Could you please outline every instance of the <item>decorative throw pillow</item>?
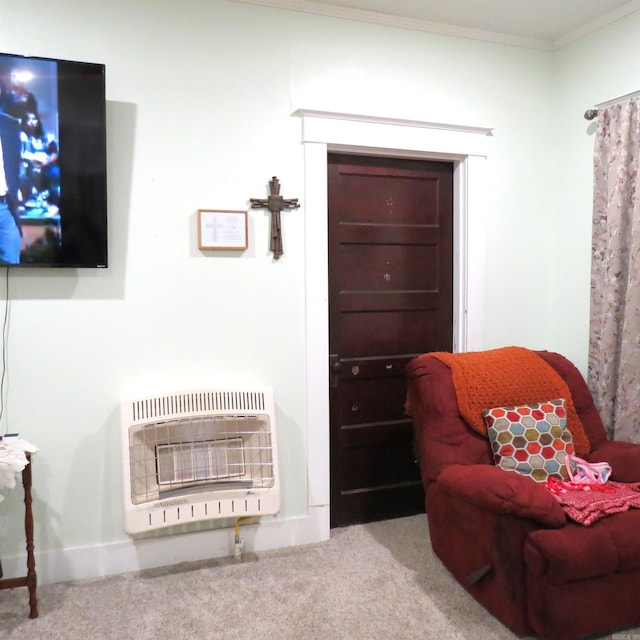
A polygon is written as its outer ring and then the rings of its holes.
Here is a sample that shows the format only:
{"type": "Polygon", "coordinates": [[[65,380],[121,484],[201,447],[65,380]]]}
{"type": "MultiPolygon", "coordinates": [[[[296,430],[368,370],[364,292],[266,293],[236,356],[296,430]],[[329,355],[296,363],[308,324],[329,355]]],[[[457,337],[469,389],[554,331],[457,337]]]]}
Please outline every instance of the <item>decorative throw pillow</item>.
{"type": "Polygon", "coordinates": [[[511,407],[496,407],[482,412],[491,444],[495,464],[501,468],[528,476],[538,482],[545,482],[550,476],[568,480],[565,464],[565,455],[574,453],[571,433],[566,426],[567,416],[564,399],[556,399],[548,401],[511,407]]]}

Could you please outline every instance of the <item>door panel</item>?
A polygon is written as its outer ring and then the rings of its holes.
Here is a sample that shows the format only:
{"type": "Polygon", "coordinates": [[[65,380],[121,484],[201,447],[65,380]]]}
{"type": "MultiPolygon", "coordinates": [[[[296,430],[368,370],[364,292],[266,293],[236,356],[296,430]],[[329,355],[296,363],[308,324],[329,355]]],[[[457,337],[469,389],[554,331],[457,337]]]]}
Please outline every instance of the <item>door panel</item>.
{"type": "MultiPolygon", "coordinates": [[[[402,379],[397,376],[389,375],[385,385],[385,395],[375,395],[380,387],[380,379],[360,380],[356,382],[348,381],[343,383],[345,392],[342,396],[342,404],[341,409],[343,417],[342,429],[369,428],[375,424],[391,423],[397,420],[397,414],[395,409],[399,403],[404,403],[406,389],[402,379]]],[[[348,437],[356,437],[352,435],[348,437]]]]}
{"type": "Polygon", "coordinates": [[[406,386],[403,368],[410,358],[427,351],[452,349],[452,163],[329,154],[329,280],[331,408],[331,524],[336,526],[406,515],[424,510],[424,498],[414,457],[411,421],[404,413],[406,386]]]}
{"type": "Polygon", "coordinates": [[[408,312],[396,310],[384,311],[344,313],[344,317],[341,324],[345,332],[349,332],[352,337],[338,352],[341,357],[350,357],[368,353],[367,348],[374,344],[376,355],[387,355],[414,354],[423,352],[419,345],[424,344],[427,350],[435,350],[428,347],[430,342],[423,337],[426,332],[435,333],[438,328],[434,320],[432,311],[414,311],[408,312]]]}
{"type": "Polygon", "coordinates": [[[343,222],[336,232],[345,244],[365,244],[378,242],[394,243],[408,245],[414,244],[418,245],[428,244],[431,237],[436,244],[438,238],[438,231],[432,227],[426,227],[402,225],[377,225],[370,223],[351,223],[343,222]]]}
{"type": "Polygon", "coordinates": [[[349,244],[343,241],[343,250],[337,265],[344,273],[340,283],[349,294],[358,291],[375,291],[379,292],[390,291],[436,291],[438,279],[437,267],[439,255],[437,247],[427,245],[349,244]]]}
{"type": "MultiPolygon", "coordinates": [[[[388,162],[399,162],[394,159],[382,158],[378,159],[368,158],[371,162],[361,171],[357,168],[344,163],[340,176],[342,182],[349,185],[350,192],[335,193],[335,206],[344,208],[345,214],[340,221],[345,222],[361,223],[370,222],[377,225],[391,224],[428,225],[438,226],[439,175],[428,176],[416,165],[412,168],[391,168],[388,162]],[[424,208],[425,199],[435,206],[427,210],[424,208]],[[352,198],[353,192],[358,194],[357,201],[352,198]]],[[[421,161],[407,161],[416,163],[421,161]]]]}

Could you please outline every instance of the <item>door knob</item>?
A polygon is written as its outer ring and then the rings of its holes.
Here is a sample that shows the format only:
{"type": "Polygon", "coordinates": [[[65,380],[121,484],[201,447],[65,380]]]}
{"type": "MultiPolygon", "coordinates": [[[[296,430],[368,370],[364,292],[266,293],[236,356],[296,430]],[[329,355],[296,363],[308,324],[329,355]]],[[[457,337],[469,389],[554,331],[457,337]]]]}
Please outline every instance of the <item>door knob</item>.
{"type": "Polygon", "coordinates": [[[342,368],[342,364],[340,361],[340,357],[336,354],[331,354],[329,357],[330,364],[330,368],[331,372],[336,374],[340,372],[342,368]]]}

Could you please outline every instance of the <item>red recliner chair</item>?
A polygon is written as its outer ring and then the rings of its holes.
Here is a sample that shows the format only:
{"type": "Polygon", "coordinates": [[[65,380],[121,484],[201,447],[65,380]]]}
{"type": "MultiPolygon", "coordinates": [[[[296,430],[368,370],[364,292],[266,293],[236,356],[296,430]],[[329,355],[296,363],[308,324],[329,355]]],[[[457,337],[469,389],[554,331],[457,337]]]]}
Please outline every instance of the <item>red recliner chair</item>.
{"type": "MultiPolygon", "coordinates": [[[[548,640],[570,640],[640,625],[640,509],[633,508],[601,518],[587,527],[568,518],[562,506],[541,482],[495,465],[490,440],[476,431],[461,416],[458,403],[460,380],[454,381],[451,366],[429,354],[410,361],[406,369],[408,384],[407,406],[413,421],[433,552],[470,594],[514,633],[522,635],[533,632],[548,640]]],[[[556,372],[569,389],[573,405],[587,437],[590,451],[584,457],[592,462],[607,461],[612,467],[611,480],[627,483],[640,482],[640,445],[608,440],[588,387],[578,369],[562,355],[538,350],[536,354],[556,372]]],[[[545,400],[531,397],[531,402],[545,400]]]]}

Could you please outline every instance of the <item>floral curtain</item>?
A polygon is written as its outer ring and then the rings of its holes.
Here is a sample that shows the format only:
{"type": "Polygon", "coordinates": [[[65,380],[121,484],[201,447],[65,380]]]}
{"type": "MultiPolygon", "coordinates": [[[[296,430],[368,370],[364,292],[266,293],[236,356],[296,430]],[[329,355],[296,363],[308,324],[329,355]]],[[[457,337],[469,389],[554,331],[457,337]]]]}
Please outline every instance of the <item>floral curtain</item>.
{"type": "Polygon", "coordinates": [[[613,105],[599,111],[594,156],[594,189],[590,332],[588,382],[610,438],[640,442],[640,192],[639,185],[640,153],[640,98],[613,105]]]}

